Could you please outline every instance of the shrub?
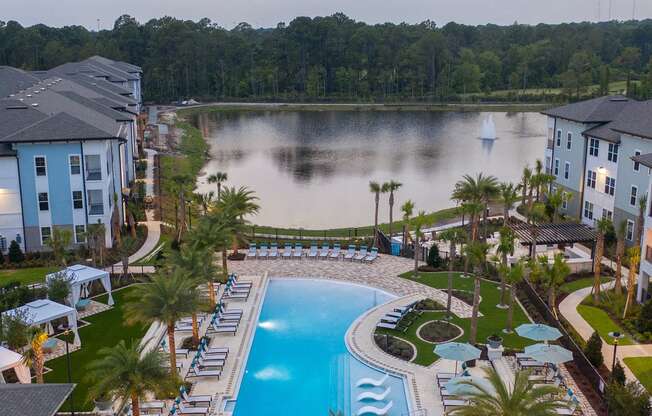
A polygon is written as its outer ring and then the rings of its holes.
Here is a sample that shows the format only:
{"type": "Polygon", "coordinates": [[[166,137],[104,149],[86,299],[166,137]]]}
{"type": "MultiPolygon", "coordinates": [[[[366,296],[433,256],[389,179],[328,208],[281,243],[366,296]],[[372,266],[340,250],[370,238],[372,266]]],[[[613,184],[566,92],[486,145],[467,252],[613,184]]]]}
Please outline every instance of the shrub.
{"type": "Polygon", "coordinates": [[[626,384],[626,376],[623,368],[619,361],[617,361],[614,368],[612,373],[611,380],[612,382],[617,383],[623,386],[626,384]]]}
{"type": "Polygon", "coordinates": [[[66,298],[70,295],[71,287],[71,282],[72,278],[68,277],[64,272],[58,272],[47,281],[47,288],[48,298],[56,302],[61,303],[65,303],[66,298]]]}
{"type": "Polygon", "coordinates": [[[610,416],[648,416],[651,414],[650,395],[642,386],[635,382],[631,382],[624,385],[616,383],[611,383],[608,387],[606,393],[606,400],[610,416]]]}
{"type": "Polygon", "coordinates": [[[602,340],[597,332],[594,332],[587,342],[585,347],[584,352],[589,361],[596,367],[600,367],[604,363],[604,359],[601,351],[602,345],[602,340]]]}
{"type": "Polygon", "coordinates": [[[427,264],[432,267],[437,268],[441,267],[442,261],[441,257],[440,256],[438,246],[435,244],[433,244],[429,251],[427,260],[427,264]]]}
{"type": "Polygon", "coordinates": [[[639,332],[652,332],[652,300],[648,300],[642,307],[640,311],[640,314],[637,320],[637,328],[639,332]]]}
{"type": "Polygon", "coordinates": [[[25,258],[24,254],[21,249],[19,244],[14,240],[12,240],[9,247],[8,254],[9,261],[13,263],[19,263],[23,262],[25,258]]]}

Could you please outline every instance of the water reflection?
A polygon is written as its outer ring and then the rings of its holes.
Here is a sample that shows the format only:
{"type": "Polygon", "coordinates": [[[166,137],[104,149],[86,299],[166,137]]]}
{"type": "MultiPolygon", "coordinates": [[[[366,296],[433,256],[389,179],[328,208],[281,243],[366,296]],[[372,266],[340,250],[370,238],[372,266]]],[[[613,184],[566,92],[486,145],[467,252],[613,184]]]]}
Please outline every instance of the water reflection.
{"type": "MultiPolygon", "coordinates": [[[[324,112],[233,112],[202,114],[195,119],[211,145],[211,158],[203,173],[209,174],[219,170],[229,172],[229,185],[247,185],[256,191],[261,199],[262,210],[255,223],[280,226],[321,227],[356,226],[370,224],[374,199],[367,189],[369,180],[398,180],[404,184],[397,196],[397,206],[410,197],[420,209],[433,210],[452,206],[449,196],[454,184],[463,174],[482,172],[495,175],[504,180],[517,180],[524,165],[542,157],[545,138],[545,117],[536,113],[493,113],[498,140],[493,141],[479,140],[481,125],[487,114],[466,112],[324,112]]],[[[203,192],[213,189],[202,176],[198,189],[203,192]]],[[[380,215],[386,219],[387,204],[384,197],[380,215]]]]}

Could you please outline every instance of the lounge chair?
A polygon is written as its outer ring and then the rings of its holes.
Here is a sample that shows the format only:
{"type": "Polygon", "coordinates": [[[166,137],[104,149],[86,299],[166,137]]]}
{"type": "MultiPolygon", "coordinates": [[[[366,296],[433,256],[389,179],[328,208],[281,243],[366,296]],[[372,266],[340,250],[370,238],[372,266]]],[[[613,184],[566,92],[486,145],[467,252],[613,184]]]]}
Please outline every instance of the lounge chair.
{"type": "Polygon", "coordinates": [[[370,253],[362,260],[365,262],[372,263],[378,256],[378,249],[376,248],[372,248],[370,253]]]}
{"type": "Polygon", "coordinates": [[[268,255],[268,258],[271,259],[277,259],[279,254],[278,250],[278,246],[277,243],[272,243],[271,245],[271,249],[268,255]]]}
{"type": "Polygon", "coordinates": [[[328,258],[331,259],[339,259],[341,251],[341,247],[339,243],[335,243],[333,249],[329,255],[328,258]]]}
{"type": "Polygon", "coordinates": [[[258,258],[260,259],[264,259],[268,258],[269,254],[267,244],[261,244],[261,247],[258,254],[258,258]]]}
{"type": "Polygon", "coordinates": [[[328,243],[324,243],[319,253],[319,259],[327,259],[329,255],[330,250],[329,245],[328,243]]]}
{"type": "Polygon", "coordinates": [[[213,360],[224,360],[228,357],[228,352],[208,352],[203,348],[199,348],[199,349],[196,354],[196,356],[198,356],[204,359],[213,360]]]}
{"type": "Polygon", "coordinates": [[[292,256],[292,248],[291,244],[287,243],[286,242],[282,255],[283,259],[290,259],[292,256]]]}
{"type": "Polygon", "coordinates": [[[187,377],[215,377],[220,378],[222,371],[220,370],[210,370],[200,369],[196,363],[192,363],[187,377]]]}
{"type": "Polygon", "coordinates": [[[183,401],[192,405],[201,404],[206,404],[209,408],[214,396],[208,395],[189,395],[183,385],[180,389],[180,394],[183,401]]]}
{"type": "Polygon", "coordinates": [[[227,282],[227,284],[229,284],[233,287],[247,288],[251,288],[253,285],[253,283],[248,281],[239,281],[234,277],[230,277],[227,282]]]}
{"type": "Polygon", "coordinates": [[[354,256],[353,260],[358,261],[362,261],[366,258],[368,249],[366,245],[362,245],[358,254],[354,256]]]}
{"type": "Polygon", "coordinates": [[[208,413],[209,409],[206,407],[186,407],[181,401],[178,397],[175,401],[178,410],[177,414],[187,415],[198,415],[196,414],[205,415],[208,413]]]}
{"type": "Polygon", "coordinates": [[[444,407],[444,410],[448,410],[446,409],[452,407],[457,407],[466,405],[468,403],[466,400],[456,399],[445,399],[441,401],[444,407]]]}
{"type": "Polygon", "coordinates": [[[399,312],[393,311],[385,314],[385,316],[387,316],[397,318],[401,318],[405,315],[404,314],[399,312]]]}
{"type": "Polygon", "coordinates": [[[295,258],[301,259],[303,255],[303,248],[301,243],[297,243],[296,245],[295,243],[295,247],[292,254],[292,257],[295,258]]]}
{"type": "Polygon", "coordinates": [[[253,244],[249,244],[249,250],[246,255],[246,258],[253,258],[255,259],[257,255],[257,251],[256,244],[252,243],[253,244]]]}
{"type": "Polygon", "coordinates": [[[233,295],[244,294],[249,295],[251,289],[248,287],[244,288],[240,287],[234,287],[234,286],[227,283],[226,290],[225,288],[225,293],[229,293],[229,296],[233,294],[233,295]]]}
{"type": "Polygon", "coordinates": [[[91,301],[89,300],[91,299],[80,299],[75,306],[76,306],[76,309],[80,311],[84,311],[87,308],[91,301]]]}
{"type": "Polygon", "coordinates": [[[227,309],[225,305],[222,303],[220,303],[218,309],[217,307],[217,312],[220,312],[221,314],[228,315],[237,315],[242,316],[243,314],[243,310],[239,308],[229,308],[227,309]]]}
{"type": "Polygon", "coordinates": [[[367,378],[363,378],[359,379],[356,383],[356,387],[366,387],[364,386],[378,387],[383,386],[385,382],[389,379],[389,374],[385,373],[380,379],[367,378]]]}
{"type": "Polygon", "coordinates": [[[231,334],[235,336],[237,332],[238,326],[225,326],[221,327],[217,326],[213,326],[211,325],[207,330],[207,334],[214,334],[227,333],[231,334]]]}
{"type": "Polygon", "coordinates": [[[385,315],[381,318],[381,322],[385,322],[393,324],[397,324],[401,319],[403,317],[396,317],[385,315]]]}
{"type": "Polygon", "coordinates": [[[373,401],[384,401],[390,393],[391,391],[391,387],[388,387],[386,390],[381,393],[375,393],[371,391],[366,391],[359,394],[356,399],[358,402],[370,400],[373,401]]]}
{"type": "Polygon", "coordinates": [[[236,283],[239,284],[253,284],[253,281],[249,279],[240,279],[237,274],[233,273],[227,277],[236,283]]]}
{"type": "Polygon", "coordinates": [[[148,401],[142,402],[139,404],[139,408],[146,411],[158,409],[156,410],[163,410],[167,407],[165,402],[163,401],[155,400],[153,401],[148,401]]]}
{"type": "Polygon", "coordinates": [[[450,380],[458,375],[454,373],[437,373],[436,376],[437,380],[450,380]]]}
{"type": "Polygon", "coordinates": [[[317,259],[318,257],[318,247],[316,243],[315,244],[311,244],[311,246],[308,253],[308,258],[317,259]]]}
{"type": "Polygon", "coordinates": [[[380,322],[375,326],[378,328],[392,329],[393,330],[397,329],[397,327],[398,325],[394,323],[380,322]]]}
{"type": "Polygon", "coordinates": [[[229,323],[234,323],[239,324],[243,316],[239,315],[226,315],[219,313],[218,313],[216,317],[220,322],[229,323]]]}
{"type": "Polygon", "coordinates": [[[344,255],[344,259],[353,261],[354,257],[355,257],[356,247],[355,245],[349,245],[346,254],[344,255]]]}
{"type": "Polygon", "coordinates": [[[382,416],[386,415],[393,406],[393,401],[389,401],[385,406],[381,408],[373,406],[365,406],[359,409],[357,413],[358,416],[367,415],[373,415],[382,416]]]}

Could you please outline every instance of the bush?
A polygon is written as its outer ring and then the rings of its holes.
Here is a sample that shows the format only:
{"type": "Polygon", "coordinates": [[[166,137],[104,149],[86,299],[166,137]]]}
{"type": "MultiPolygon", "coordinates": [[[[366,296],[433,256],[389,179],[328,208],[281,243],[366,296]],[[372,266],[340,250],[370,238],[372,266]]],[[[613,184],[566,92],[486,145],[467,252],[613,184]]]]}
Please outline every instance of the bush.
{"type": "Polygon", "coordinates": [[[612,373],[611,380],[612,382],[617,383],[623,386],[626,384],[626,376],[623,368],[619,361],[617,361],[612,373]]]}
{"type": "Polygon", "coordinates": [[[631,382],[624,385],[616,383],[611,383],[608,387],[606,393],[606,400],[610,416],[648,416],[651,414],[650,395],[642,386],[635,382],[631,382]]]}
{"type": "Polygon", "coordinates": [[[648,332],[652,332],[652,300],[648,300],[643,306],[640,311],[640,315],[636,321],[637,325],[637,330],[643,333],[648,332]]]}
{"type": "Polygon", "coordinates": [[[603,366],[604,360],[601,350],[603,342],[598,333],[594,332],[587,342],[585,347],[584,352],[589,361],[596,367],[603,366]]]}
{"type": "MultiPolygon", "coordinates": [[[[64,272],[58,272],[47,281],[47,288],[48,298],[56,302],[64,304],[71,292],[71,282],[72,278],[67,276],[64,272]]],[[[76,305],[69,305],[74,307],[76,305]]]]}
{"type": "Polygon", "coordinates": [[[427,260],[427,264],[433,268],[437,268],[441,267],[442,261],[441,257],[440,256],[438,246],[435,244],[433,244],[429,251],[427,260]]]}
{"type": "Polygon", "coordinates": [[[12,263],[19,263],[23,262],[25,258],[24,254],[21,249],[19,244],[14,240],[12,240],[9,247],[8,254],[9,261],[12,263]]]}

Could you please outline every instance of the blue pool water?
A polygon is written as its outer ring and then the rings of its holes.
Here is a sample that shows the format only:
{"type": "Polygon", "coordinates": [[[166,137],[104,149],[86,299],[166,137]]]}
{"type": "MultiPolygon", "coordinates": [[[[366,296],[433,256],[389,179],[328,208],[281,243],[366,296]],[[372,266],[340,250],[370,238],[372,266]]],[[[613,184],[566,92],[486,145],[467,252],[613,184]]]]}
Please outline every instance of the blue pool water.
{"type": "Polygon", "coordinates": [[[380,378],[384,374],[361,363],[347,351],[344,340],[345,333],[353,321],[366,310],[391,299],[390,295],[370,288],[327,281],[300,279],[272,279],[269,284],[234,410],[234,416],[276,416],[280,415],[301,416],[327,416],[329,409],[342,411],[345,416],[354,415],[364,405],[383,407],[390,399],[394,403],[389,415],[399,416],[408,414],[408,409],[403,380],[393,376],[387,380],[384,387],[372,391],[381,392],[388,386],[392,391],[383,402],[357,402],[356,397],[364,390],[355,386],[355,382],[362,377],[380,378]]]}

